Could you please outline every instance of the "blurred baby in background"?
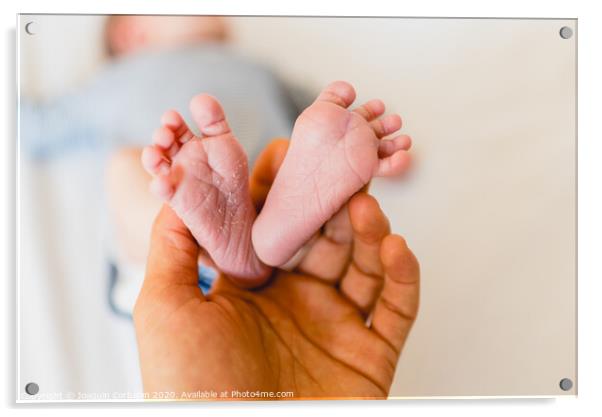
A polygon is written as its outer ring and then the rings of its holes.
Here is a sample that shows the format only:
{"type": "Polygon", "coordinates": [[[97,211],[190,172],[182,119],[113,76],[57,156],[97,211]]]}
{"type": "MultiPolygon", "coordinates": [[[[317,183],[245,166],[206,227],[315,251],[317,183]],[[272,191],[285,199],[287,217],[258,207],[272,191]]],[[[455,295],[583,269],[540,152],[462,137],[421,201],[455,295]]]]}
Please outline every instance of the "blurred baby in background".
{"type": "Polygon", "coordinates": [[[251,163],[270,138],[289,137],[295,119],[300,112],[288,87],[269,69],[237,53],[226,43],[230,36],[226,19],[215,16],[153,16],[113,15],[106,19],[104,38],[108,61],[89,83],[63,96],[43,102],[36,102],[20,96],[21,155],[38,163],[74,155],[78,152],[92,152],[107,169],[112,230],[109,240],[107,259],[112,265],[112,286],[110,302],[114,310],[128,314],[131,310],[141,281],[147,252],[147,237],[158,206],[156,200],[134,195],[126,180],[135,178],[139,171],[129,171],[127,167],[140,164],[140,153],[166,107],[180,112],[186,120],[191,117],[186,106],[192,93],[201,91],[219,98],[232,126],[251,163]],[[134,217],[129,215],[132,203],[136,208],[134,217]]]}
{"type": "Polygon", "coordinates": [[[33,103],[21,96],[21,126],[22,148],[25,154],[40,160],[87,148],[112,150],[117,147],[143,145],[155,123],[166,107],[182,111],[185,117],[189,116],[186,107],[192,91],[202,91],[219,97],[241,139],[241,143],[253,160],[266,138],[290,134],[293,121],[300,112],[292,100],[290,91],[271,70],[237,54],[225,43],[229,37],[227,23],[223,18],[214,16],[150,16],[116,15],[107,18],[105,33],[106,50],[110,58],[107,64],[87,85],[62,97],[45,102],[33,103]]]}

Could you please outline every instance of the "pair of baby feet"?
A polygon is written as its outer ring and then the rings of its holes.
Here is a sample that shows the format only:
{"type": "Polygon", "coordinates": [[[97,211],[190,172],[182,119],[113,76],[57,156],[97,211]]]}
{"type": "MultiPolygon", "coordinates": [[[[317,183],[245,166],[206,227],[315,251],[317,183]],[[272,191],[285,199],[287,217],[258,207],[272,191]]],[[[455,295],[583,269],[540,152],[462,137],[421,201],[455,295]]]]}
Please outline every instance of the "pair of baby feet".
{"type": "Polygon", "coordinates": [[[145,148],[141,157],[144,167],[153,177],[150,191],[168,202],[189,229],[197,241],[210,255],[218,268],[226,274],[255,283],[261,282],[269,276],[272,267],[284,265],[307,240],[357,192],[375,176],[391,176],[403,172],[408,165],[411,140],[405,135],[383,139],[401,129],[401,118],[395,114],[382,117],[386,108],[381,100],[372,100],[350,111],[349,106],[355,101],[355,91],[349,83],[339,81],[329,85],[297,119],[286,156],[278,172],[261,212],[257,215],[249,193],[248,166],[246,154],[231,131],[221,106],[215,98],[205,94],[196,95],[190,102],[191,115],[202,135],[195,136],[177,112],[169,111],[161,117],[162,126],[153,134],[153,145],[145,148]]]}

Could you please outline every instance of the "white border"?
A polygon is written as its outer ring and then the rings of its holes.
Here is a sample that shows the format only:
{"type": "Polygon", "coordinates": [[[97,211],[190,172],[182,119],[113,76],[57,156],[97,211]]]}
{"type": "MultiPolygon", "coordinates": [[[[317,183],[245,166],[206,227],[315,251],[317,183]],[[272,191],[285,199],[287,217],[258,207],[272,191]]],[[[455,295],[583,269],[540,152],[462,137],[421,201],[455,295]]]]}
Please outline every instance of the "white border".
{"type": "Polygon", "coordinates": [[[21,275],[21,257],[20,253],[21,245],[21,232],[20,228],[21,222],[21,194],[20,190],[21,170],[21,140],[21,130],[19,121],[21,120],[20,104],[21,90],[20,73],[21,51],[20,45],[21,37],[18,35],[20,19],[17,15],[15,18],[15,27],[17,28],[16,37],[16,75],[17,107],[16,113],[17,117],[16,124],[17,139],[16,152],[16,181],[15,185],[16,191],[16,245],[15,250],[16,254],[16,258],[15,262],[16,266],[16,309],[15,313],[16,317],[16,336],[15,345],[16,361],[15,366],[16,370],[15,387],[16,401],[20,403],[18,386],[20,379],[20,361],[21,317],[20,313],[21,309],[20,279],[21,275]]]}
{"type": "MultiPolygon", "coordinates": [[[[93,403],[97,404],[104,403],[173,403],[173,400],[166,400],[122,399],[51,399],[21,398],[19,394],[23,389],[23,382],[20,373],[20,344],[21,324],[19,316],[21,299],[19,280],[21,271],[21,244],[20,240],[21,214],[20,184],[21,162],[21,143],[19,139],[17,143],[16,203],[16,274],[17,278],[16,293],[16,314],[17,318],[16,329],[16,376],[15,383],[16,403],[23,404],[46,404],[61,403],[65,404],[78,403],[93,403]]],[[[474,399],[530,399],[574,397],[576,394],[559,393],[546,395],[489,395],[441,396],[389,396],[387,400],[405,400],[474,399]]],[[[16,49],[17,101],[17,137],[20,138],[20,104],[21,90],[20,75],[21,51],[20,46],[22,31],[18,30],[16,34],[17,45],[16,49]]],[[[21,22],[21,15],[16,15],[16,28],[21,22]]],[[[574,392],[578,391],[578,380],[573,382],[575,386],[574,392]]],[[[578,37],[578,28],[576,20],[575,32],[578,37]]],[[[323,401],[333,401],[327,399],[323,401]]]]}
{"type": "MultiPolygon", "coordinates": [[[[222,14],[345,15],[441,16],[458,17],[546,17],[579,19],[579,238],[579,398],[563,397],[556,400],[497,400],[475,401],[470,400],[404,401],[373,402],[367,401],[318,403],[321,408],[342,408],[347,412],[363,414],[374,412],[397,415],[412,410],[412,415],[427,415],[444,404],[450,407],[444,411],[446,415],[508,415],[509,409],[527,411],[531,415],[600,415],[600,353],[602,349],[598,319],[602,317],[600,300],[602,273],[599,263],[602,231],[600,226],[602,165],[599,160],[602,155],[600,119],[601,103],[600,76],[602,72],[598,40],[602,38],[600,15],[592,2],[551,1],[538,3],[521,0],[509,0],[492,5],[485,2],[464,0],[448,1],[418,1],[402,4],[376,0],[355,3],[306,0],[295,4],[278,1],[218,1],[214,2],[174,0],[160,2],[112,0],[94,2],[90,1],[58,0],[51,2],[40,0],[26,0],[14,5],[3,3],[0,16],[5,26],[5,32],[14,26],[15,13],[146,13],[167,14],[190,13],[222,14]]],[[[178,413],[198,413],[201,406],[204,412],[240,411],[245,407],[245,413],[264,416],[271,413],[298,415],[307,414],[306,407],[316,408],[316,402],[298,403],[285,402],[278,406],[246,403],[205,403],[195,406],[175,404],[178,413]]],[[[10,387],[15,366],[10,350],[4,351],[14,336],[9,324],[8,343],[2,343],[7,375],[2,380],[3,405],[11,407],[14,400],[14,392],[10,387]]],[[[10,281],[15,278],[10,268],[13,261],[11,236],[5,236],[0,264],[6,267],[2,282],[7,307],[11,296],[10,281]]],[[[2,183],[2,231],[11,230],[10,207],[16,202],[10,193],[11,173],[5,172],[7,176],[2,183]]],[[[152,408],[144,404],[125,407],[134,414],[147,415],[173,411],[171,406],[153,403],[152,408]]],[[[15,105],[13,100],[4,98],[1,124],[10,134],[9,106],[15,105]]],[[[44,413],[79,414],[81,406],[74,405],[68,409],[53,407],[44,413]]],[[[19,414],[39,414],[39,406],[19,406],[19,414]]],[[[7,142],[2,141],[2,156],[7,159],[15,156],[7,142]]],[[[5,91],[10,91],[14,81],[9,80],[10,72],[4,75],[5,91]]],[[[12,48],[5,39],[3,52],[5,58],[12,48]]],[[[85,407],[88,414],[103,413],[107,411],[85,407]]],[[[4,317],[6,323],[10,324],[12,316],[4,317]]],[[[122,408],[121,402],[109,408],[122,408]]],[[[6,308],[5,313],[14,314],[6,308]]]]}

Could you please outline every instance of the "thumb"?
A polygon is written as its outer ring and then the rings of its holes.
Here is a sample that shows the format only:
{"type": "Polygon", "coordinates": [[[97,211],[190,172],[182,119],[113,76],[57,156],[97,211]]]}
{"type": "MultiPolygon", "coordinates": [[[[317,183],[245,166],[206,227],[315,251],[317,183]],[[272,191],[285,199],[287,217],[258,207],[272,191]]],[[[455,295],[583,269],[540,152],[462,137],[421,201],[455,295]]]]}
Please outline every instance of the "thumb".
{"type": "MultiPolygon", "coordinates": [[[[198,258],[200,248],[196,241],[182,221],[168,205],[164,205],[157,216],[152,229],[150,247],[145,277],[140,297],[149,292],[156,293],[162,293],[165,288],[173,285],[198,288],[198,258]]],[[[202,296],[200,289],[198,293],[202,296]]]]}
{"type": "Polygon", "coordinates": [[[272,140],[262,151],[257,158],[250,176],[250,191],[252,200],[258,211],[264,203],[270,188],[283,161],[288,149],[289,141],[282,138],[272,140]]]}

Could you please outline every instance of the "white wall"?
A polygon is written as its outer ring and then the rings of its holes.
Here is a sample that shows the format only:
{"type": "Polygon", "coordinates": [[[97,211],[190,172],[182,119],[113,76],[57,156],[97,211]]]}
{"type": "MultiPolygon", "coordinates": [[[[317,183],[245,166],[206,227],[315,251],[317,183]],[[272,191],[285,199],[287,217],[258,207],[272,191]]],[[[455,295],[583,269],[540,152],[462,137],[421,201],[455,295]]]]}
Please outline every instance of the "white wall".
{"type": "Polygon", "coordinates": [[[405,180],[375,180],[372,189],[391,219],[393,230],[405,236],[417,255],[422,267],[422,309],[401,359],[392,395],[482,395],[561,394],[557,382],[564,377],[575,378],[575,179],[575,37],[564,41],[557,33],[564,24],[575,28],[575,21],[533,20],[366,19],[264,18],[259,19],[235,18],[237,39],[242,49],[269,62],[292,81],[319,87],[335,79],[347,79],[357,87],[359,101],[379,97],[404,119],[404,130],[414,138],[415,171],[405,180]]]}

